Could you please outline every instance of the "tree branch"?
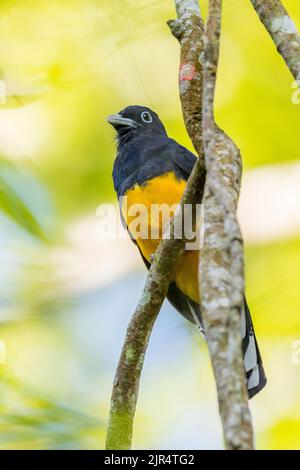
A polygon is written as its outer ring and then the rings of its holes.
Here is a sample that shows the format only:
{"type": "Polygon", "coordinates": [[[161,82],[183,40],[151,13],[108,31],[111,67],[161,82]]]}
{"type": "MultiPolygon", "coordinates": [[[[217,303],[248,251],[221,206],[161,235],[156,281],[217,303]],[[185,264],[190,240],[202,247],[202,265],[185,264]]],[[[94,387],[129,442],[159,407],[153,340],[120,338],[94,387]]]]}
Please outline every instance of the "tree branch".
{"type": "Polygon", "coordinates": [[[198,56],[203,52],[203,44],[204,24],[200,15],[199,0],[175,0],[175,4],[177,13],[177,19],[168,21],[167,23],[173,35],[180,42],[180,59],[179,82],[179,90],[182,107],[183,116],[187,131],[191,139],[199,157],[202,166],[204,167],[204,163],[202,137],[202,66],[198,56]]]}
{"type": "Polygon", "coordinates": [[[278,50],[296,81],[300,84],[300,37],[295,25],[280,0],[250,0],[257,13],[261,21],[269,33],[278,50]]]}
{"type": "Polygon", "coordinates": [[[109,422],[106,441],[106,449],[131,449],[133,423],[138,393],[140,377],[144,361],[144,357],[152,329],[164,299],[167,293],[168,287],[184,249],[184,245],[181,240],[162,241],[157,250],[147,277],[146,283],[141,297],[128,327],[125,340],[114,380],[111,403],[109,422]]]}
{"type": "Polygon", "coordinates": [[[209,14],[205,31],[205,45],[203,65],[203,135],[205,162],[207,172],[204,196],[205,219],[204,228],[204,246],[201,252],[200,263],[200,285],[202,313],[205,333],[211,357],[218,393],[219,409],[223,425],[225,445],[227,449],[253,449],[253,434],[246,387],[241,347],[240,318],[243,302],[244,283],[242,238],[236,217],[236,211],[241,180],[242,164],[239,150],[230,138],[214,123],[214,96],[219,54],[219,45],[221,26],[221,0],[209,0],[209,14]]]}
{"type": "Polygon", "coordinates": [[[128,327],[125,340],[119,361],[114,381],[111,401],[109,421],[106,440],[106,449],[131,449],[133,423],[138,394],[140,377],[143,366],[145,354],[152,329],[168,290],[169,284],[173,279],[176,268],[184,253],[185,239],[174,239],[174,226],[177,222],[177,218],[181,219],[181,215],[185,204],[195,204],[203,198],[203,186],[199,180],[200,172],[196,164],[189,179],[178,210],[170,224],[170,234],[172,238],[161,241],[156,251],[148,274],[143,292],[128,327]]]}

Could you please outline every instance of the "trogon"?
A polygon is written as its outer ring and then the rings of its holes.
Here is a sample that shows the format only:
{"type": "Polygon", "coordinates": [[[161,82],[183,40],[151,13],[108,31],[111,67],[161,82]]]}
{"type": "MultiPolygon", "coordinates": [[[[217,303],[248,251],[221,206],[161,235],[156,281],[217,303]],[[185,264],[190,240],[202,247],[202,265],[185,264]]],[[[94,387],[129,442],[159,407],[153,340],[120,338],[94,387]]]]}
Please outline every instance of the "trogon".
{"type": "MultiPolygon", "coordinates": [[[[146,235],[135,235],[129,230],[131,237],[136,244],[148,269],[155,251],[162,235],[162,222],[160,217],[150,215],[151,207],[163,204],[171,206],[178,204],[183,194],[187,181],[196,161],[196,156],[168,136],[164,127],[157,114],[147,107],[137,106],[128,106],[117,114],[109,116],[106,120],[116,129],[117,153],[113,170],[114,187],[120,202],[120,209],[122,221],[128,228],[136,213],[136,208],[146,208],[146,212],[140,211],[144,218],[144,225],[148,229],[146,235]],[[152,238],[153,227],[159,235],[152,238]]],[[[167,298],[179,313],[202,329],[199,286],[198,279],[199,250],[186,250],[182,260],[177,268],[174,280],[169,286],[167,298]]],[[[245,298],[241,316],[241,337],[248,394],[250,399],[266,385],[266,379],[258,346],[254,331],[249,309],[245,298]]]]}

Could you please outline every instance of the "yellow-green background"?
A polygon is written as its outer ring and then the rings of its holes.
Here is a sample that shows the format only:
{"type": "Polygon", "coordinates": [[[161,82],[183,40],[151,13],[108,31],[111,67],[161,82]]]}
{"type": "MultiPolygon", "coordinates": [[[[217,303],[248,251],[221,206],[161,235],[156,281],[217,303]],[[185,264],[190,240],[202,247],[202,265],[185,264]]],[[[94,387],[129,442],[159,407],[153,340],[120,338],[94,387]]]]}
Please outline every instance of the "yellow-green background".
{"type": "MultiPolygon", "coordinates": [[[[175,15],[172,0],[54,0],[50,2],[33,0],[0,0],[0,76],[8,85],[7,103],[0,105],[0,145],[2,140],[0,162],[1,249],[0,288],[0,339],[6,343],[6,364],[0,366],[0,448],[103,448],[104,436],[111,383],[126,324],[141,288],[143,271],[129,273],[98,289],[94,286],[89,292],[67,295],[64,286],[65,278],[58,275],[50,261],[53,249],[68,245],[68,228],[89,214],[94,215],[99,203],[114,200],[111,174],[114,155],[113,132],[105,122],[106,116],[130,104],[145,104],[157,111],[171,136],[191,148],[182,122],[177,83],[179,50],[165,23],[175,15]],[[125,311],[123,297],[127,297],[132,292],[125,311]],[[88,349],[91,343],[101,347],[88,349]],[[7,121],[10,131],[4,131],[7,121]]],[[[224,0],[223,34],[217,92],[217,116],[219,124],[233,137],[242,152],[245,170],[268,164],[280,164],[299,160],[299,129],[300,107],[291,102],[293,79],[253,10],[249,0],[224,0]]],[[[255,422],[258,448],[300,448],[300,365],[292,365],[292,343],[300,337],[300,237],[284,239],[246,246],[247,292],[269,379],[268,387],[251,405],[255,422]]],[[[155,330],[144,372],[135,430],[135,447],[218,447],[222,446],[213,381],[205,347],[186,323],[167,311],[155,330]]],[[[300,28],[300,5],[298,0],[285,0],[285,5],[300,28]]]]}

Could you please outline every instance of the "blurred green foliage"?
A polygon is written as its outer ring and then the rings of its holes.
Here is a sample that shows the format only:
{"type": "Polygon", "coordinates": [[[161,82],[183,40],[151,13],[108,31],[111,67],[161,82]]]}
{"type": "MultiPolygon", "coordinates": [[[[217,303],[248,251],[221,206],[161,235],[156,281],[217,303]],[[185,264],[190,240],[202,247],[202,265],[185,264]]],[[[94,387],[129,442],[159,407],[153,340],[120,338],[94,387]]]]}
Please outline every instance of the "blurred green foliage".
{"type": "Polygon", "coordinates": [[[45,242],[47,240],[47,236],[40,224],[38,220],[27,205],[22,196],[22,192],[20,196],[14,187],[14,185],[18,179],[18,169],[5,160],[3,161],[0,160],[0,208],[5,214],[21,227],[32,235],[40,239],[45,242]]]}
{"type": "Polygon", "coordinates": [[[85,441],[88,446],[98,446],[98,442],[104,438],[105,422],[88,415],[60,402],[49,399],[46,395],[17,382],[15,378],[2,375],[0,386],[2,401],[0,408],[0,449],[30,449],[45,448],[50,449],[79,448],[85,441]]]}
{"type": "MultiPolygon", "coordinates": [[[[105,389],[106,402],[97,408],[93,403],[87,406],[79,400],[73,405],[62,405],[60,397],[81,394],[81,387],[85,380],[84,371],[76,377],[76,365],[61,357],[72,357],[79,348],[83,363],[87,353],[72,343],[69,322],[78,300],[66,286],[70,281],[65,274],[57,271],[55,250],[68,247],[72,225],[95,211],[98,204],[114,198],[111,176],[114,154],[113,133],[105,122],[106,116],[130,104],[144,104],[156,110],[165,124],[170,135],[187,147],[192,148],[182,121],[177,82],[179,55],[178,46],[164,23],[175,14],[172,0],[73,0],[42,2],[35,0],[2,0],[0,4],[0,66],[7,93],[5,104],[0,104],[0,207],[1,211],[0,322],[0,338],[5,338],[14,361],[0,366],[0,448],[89,448],[102,447],[110,384],[105,389]],[[75,393],[70,384],[72,369],[80,388],[75,393]],[[61,361],[66,371],[65,375],[56,367],[61,361]]],[[[262,165],[299,160],[299,129],[300,107],[292,104],[293,80],[248,1],[225,0],[221,57],[217,91],[217,118],[219,123],[233,138],[241,149],[246,169],[262,165]]],[[[267,368],[269,384],[264,395],[253,405],[255,417],[259,415],[258,447],[297,448],[299,429],[299,371],[290,361],[291,343],[300,333],[300,240],[293,238],[246,247],[248,295],[267,368]],[[279,407],[278,399],[286,402],[279,407]]],[[[95,366],[99,389],[107,380],[106,371],[89,355],[86,362],[95,366]]],[[[286,0],[285,5],[300,28],[300,3],[295,0],[286,0]]],[[[146,417],[138,415],[137,428],[141,437],[151,421],[150,412],[146,417]]],[[[168,387],[151,383],[154,403],[168,387]]],[[[104,341],[106,332],[99,330],[99,342],[104,341]]],[[[122,313],[122,301],[116,316],[122,313]]],[[[80,312],[84,319],[86,305],[80,312]]],[[[203,374],[204,380],[208,370],[206,365],[203,374]]]]}

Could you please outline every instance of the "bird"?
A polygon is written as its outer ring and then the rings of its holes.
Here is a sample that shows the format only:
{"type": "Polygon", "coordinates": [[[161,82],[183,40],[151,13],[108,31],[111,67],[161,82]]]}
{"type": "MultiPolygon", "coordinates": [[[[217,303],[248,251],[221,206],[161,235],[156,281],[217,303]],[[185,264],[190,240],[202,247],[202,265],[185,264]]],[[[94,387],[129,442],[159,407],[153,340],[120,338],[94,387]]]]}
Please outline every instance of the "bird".
{"type": "MultiPolygon", "coordinates": [[[[107,122],[116,130],[116,156],[113,167],[113,178],[114,188],[119,202],[121,219],[132,240],[136,245],[147,268],[149,269],[156,249],[163,235],[163,224],[160,217],[151,213],[152,207],[163,204],[174,207],[179,204],[189,177],[195,164],[197,157],[187,149],[168,136],[165,128],[158,115],[147,106],[130,105],[119,112],[107,117],[107,122]],[[132,228],[135,217],[139,211],[140,215],[138,227],[132,228]],[[152,236],[154,230],[156,237],[152,236]]],[[[185,250],[182,260],[176,268],[174,279],[170,284],[168,289],[167,298],[174,308],[189,321],[196,325],[205,336],[201,315],[201,291],[199,293],[198,270],[200,250],[185,250]]],[[[266,378],[260,353],[248,305],[244,295],[244,303],[241,313],[241,338],[246,385],[249,399],[258,393],[266,384],[266,378]]]]}

